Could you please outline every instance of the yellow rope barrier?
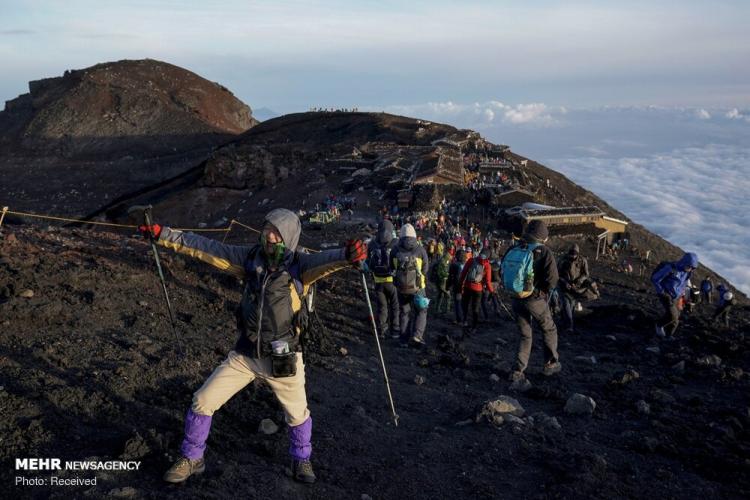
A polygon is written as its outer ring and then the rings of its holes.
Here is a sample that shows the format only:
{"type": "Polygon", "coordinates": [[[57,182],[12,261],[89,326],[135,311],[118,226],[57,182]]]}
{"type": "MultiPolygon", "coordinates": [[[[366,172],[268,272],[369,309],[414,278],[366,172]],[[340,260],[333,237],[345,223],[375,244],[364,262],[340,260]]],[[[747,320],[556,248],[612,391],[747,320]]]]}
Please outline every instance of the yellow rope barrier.
{"type": "MultiPolygon", "coordinates": [[[[67,218],[56,216],[35,214],[31,213],[12,211],[5,206],[0,214],[0,228],[6,214],[49,220],[78,223],[90,225],[114,227],[132,229],[136,229],[140,226],[113,223],[90,221],[77,219],[67,218]]],[[[206,228],[172,228],[180,231],[201,232],[224,232],[223,244],[232,228],[235,224],[256,233],[260,234],[261,231],[240,222],[232,218],[228,227],[224,228],[204,229],[206,228]]],[[[317,253],[321,250],[300,247],[306,250],[317,253]]]]}
{"type": "MultiPolygon", "coordinates": [[[[92,221],[54,216],[12,211],[4,207],[3,212],[3,218],[5,213],[24,217],[28,217],[66,222],[79,223],[89,225],[115,227],[133,229],[137,229],[139,225],[130,225],[92,221]]],[[[228,232],[230,228],[214,228],[210,229],[200,228],[173,228],[181,231],[202,232],[228,232]]]]}

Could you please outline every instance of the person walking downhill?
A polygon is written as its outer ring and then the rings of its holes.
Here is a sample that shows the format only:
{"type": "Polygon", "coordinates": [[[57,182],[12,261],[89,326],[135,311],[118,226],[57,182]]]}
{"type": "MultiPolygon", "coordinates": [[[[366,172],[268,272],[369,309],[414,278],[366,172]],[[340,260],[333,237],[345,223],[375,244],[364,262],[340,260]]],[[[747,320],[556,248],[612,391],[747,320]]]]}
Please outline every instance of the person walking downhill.
{"type": "Polygon", "coordinates": [[[436,312],[439,314],[443,313],[447,314],[450,310],[451,304],[451,293],[449,285],[449,280],[450,268],[452,264],[451,254],[445,253],[440,258],[440,260],[435,264],[436,284],[438,291],[438,296],[436,302],[436,312]]]}
{"type": "Polygon", "coordinates": [[[204,455],[214,413],[243,388],[257,379],[267,383],[281,404],[289,431],[290,473],[295,480],[312,484],[316,478],[310,461],[311,453],[312,421],[307,403],[305,387],[305,370],[300,345],[301,317],[306,290],[316,281],[331,273],[360,263],[366,259],[366,245],[358,240],[348,241],[346,248],[329,250],[314,254],[298,252],[301,225],[296,213],[285,209],[274,209],[266,215],[258,244],[246,246],[229,245],[191,233],[175,230],[155,224],[138,227],[142,235],[155,238],[158,245],[195,258],[241,278],[245,284],[237,314],[239,338],[234,348],[194,395],[185,419],[184,436],[181,447],[181,456],[164,475],[164,481],[177,484],[205,470],[204,455]]]}
{"type": "Polygon", "coordinates": [[[704,303],[708,304],[712,304],[712,294],[713,286],[711,277],[707,276],[701,283],[701,295],[704,303]]]}
{"type": "Polygon", "coordinates": [[[426,326],[429,301],[426,295],[426,278],[429,267],[429,260],[425,249],[418,244],[416,232],[413,226],[408,223],[401,227],[399,243],[392,253],[392,268],[394,272],[394,282],[397,289],[400,308],[400,340],[403,347],[410,343],[420,346],[425,344],[424,334],[426,326]],[[414,309],[414,320],[410,320],[412,309],[414,309]]]}
{"type": "Polygon", "coordinates": [[[395,339],[400,337],[399,309],[398,294],[393,281],[393,270],[391,266],[391,255],[398,244],[398,240],[394,236],[394,228],[390,220],[383,220],[379,225],[375,240],[369,245],[367,264],[370,271],[373,275],[377,300],[377,314],[378,326],[381,336],[386,336],[390,325],[390,336],[395,339]]]}
{"type": "Polygon", "coordinates": [[[552,290],[557,286],[558,280],[557,266],[552,251],[544,245],[548,238],[548,229],[542,220],[532,220],[528,225],[519,244],[509,249],[504,256],[502,262],[502,276],[504,288],[513,296],[512,308],[515,315],[520,337],[515,369],[509,378],[514,382],[522,382],[525,378],[525,371],[528,366],[532,345],[532,319],[538,323],[543,332],[544,350],[544,361],[543,374],[549,377],[561,371],[563,365],[559,362],[557,329],[552,317],[547,300],[552,290]]]}
{"type": "Polygon", "coordinates": [[[580,249],[577,244],[573,244],[569,250],[568,255],[560,262],[558,271],[559,275],[559,287],[562,292],[562,309],[564,313],[566,321],[566,331],[571,333],[574,332],[574,312],[579,292],[583,285],[589,278],[589,271],[587,259],[580,255],[580,249]]]}
{"type": "Polygon", "coordinates": [[[465,321],[464,324],[464,336],[468,333],[475,334],[478,324],[481,304],[483,297],[483,292],[485,287],[492,293],[491,270],[486,251],[482,252],[479,256],[469,260],[464,267],[459,280],[461,284],[463,301],[462,304],[465,321]],[[467,323],[471,316],[471,324],[467,323]]]}
{"type": "Polygon", "coordinates": [[[664,313],[661,318],[657,320],[655,327],[657,337],[662,338],[673,339],[679,323],[680,310],[679,303],[682,299],[693,271],[698,267],[698,256],[694,253],[685,253],[678,262],[661,262],[653,272],[651,278],[652,283],[664,309],[664,313]]]}
{"type": "Polygon", "coordinates": [[[466,261],[466,252],[460,249],[456,251],[455,257],[449,269],[448,287],[452,295],[453,304],[455,316],[454,324],[458,325],[462,325],[464,321],[464,317],[462,305],[461,285],[460,278],[462,271],[466,261]]]}
{"type": "Polygon", "coordinates": [[[735,304],[735,298],[732,292],[727,290],[723,294],[722,298],[723,300],[722,305],[718,307],[713,317],[712,322],[723,322],[725,327],[729,328],[729,313],[735,304]]]}

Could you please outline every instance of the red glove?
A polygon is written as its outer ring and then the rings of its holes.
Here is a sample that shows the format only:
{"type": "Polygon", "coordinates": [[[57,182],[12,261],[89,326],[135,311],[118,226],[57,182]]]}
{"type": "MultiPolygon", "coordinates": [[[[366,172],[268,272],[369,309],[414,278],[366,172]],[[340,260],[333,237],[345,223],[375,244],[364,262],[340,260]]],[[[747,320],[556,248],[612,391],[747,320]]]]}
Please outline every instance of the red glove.
{"type": "Polygon", "coordinates": [[[351,263],[356,265],[366,260],[367,256],[367,245],[361,240],[349,240],[346,245],[346,259],[351,263]]]}
{"type": "Polygon", "coordinates": [[[145,238],[148,238],[149,232],[154,239],[158,239],[161,233],[162,227],[158,224],[153,224],[149,226],[147,225],[140,225],[138,228],[139,233],[145,238]]]}

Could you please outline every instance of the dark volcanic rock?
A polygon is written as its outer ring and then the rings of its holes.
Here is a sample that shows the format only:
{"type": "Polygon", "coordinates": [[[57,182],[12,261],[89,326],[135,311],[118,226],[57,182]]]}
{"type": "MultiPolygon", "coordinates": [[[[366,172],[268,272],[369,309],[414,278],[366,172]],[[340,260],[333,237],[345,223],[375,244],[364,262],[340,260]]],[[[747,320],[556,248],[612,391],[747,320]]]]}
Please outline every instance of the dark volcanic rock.
{"type": "Polygon", "coordinates": [[[216,145],[256,124],[250,108],[219,84],[208,81],[191,72],[167,63],[147,59],[106,63],[80,70],[66,71],[63,76],[29,82],[30,92],[6,103],[6,109],[0,115],[0,145],[15,148],[19,146],[27,150],[57,152],[70,156],[118,153],[139,156],[146,154],[173,153],[175,149],[191,149],[201,146],[216,145]]]}

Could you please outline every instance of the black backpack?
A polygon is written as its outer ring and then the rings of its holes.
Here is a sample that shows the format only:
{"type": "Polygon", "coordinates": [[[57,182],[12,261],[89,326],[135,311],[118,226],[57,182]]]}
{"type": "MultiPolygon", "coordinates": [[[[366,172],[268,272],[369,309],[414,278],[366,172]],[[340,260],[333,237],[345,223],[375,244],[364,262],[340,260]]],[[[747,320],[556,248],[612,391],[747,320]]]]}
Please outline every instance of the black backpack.
{"type": "Polygon", "coordinates": [[[379,245],[374,246],[369,257],[369,265],[370,269],[375,276],[382,277],[390,275],[390,268],[389,261],[391,252],[388,245],[377,244],[379,245]]]}

